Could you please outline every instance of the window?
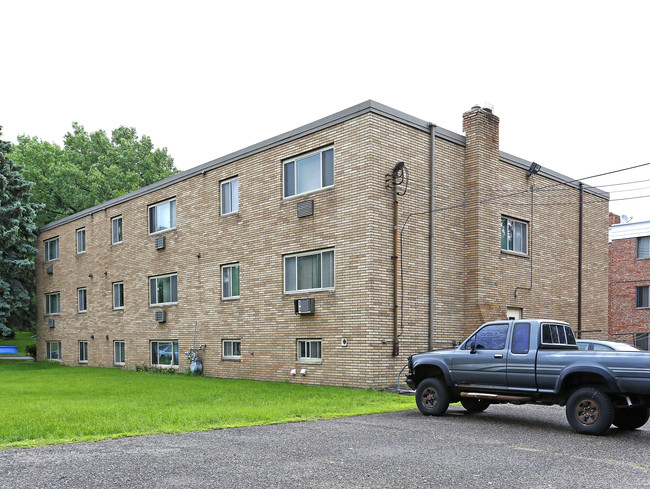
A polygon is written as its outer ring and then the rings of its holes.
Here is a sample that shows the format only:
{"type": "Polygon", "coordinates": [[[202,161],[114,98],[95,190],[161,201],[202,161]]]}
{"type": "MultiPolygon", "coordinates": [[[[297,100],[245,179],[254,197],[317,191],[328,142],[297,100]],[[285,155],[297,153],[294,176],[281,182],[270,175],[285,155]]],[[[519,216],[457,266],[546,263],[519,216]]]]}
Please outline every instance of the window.
{"type": "Polygon", "coordinates": [[[298,361],[311,362],[320,362],[322,359],[322,340],[313,340],[297,340],[298,354],[298,361]]]}
{"type": "Polygon", "coordinates": [[[79,341],[79,362],[82,363],[87,363],[88,361],[88,342],[86,341],[79,341]]]}
{"type": "Polygon", "coordinates": [[[506,339],[508,331],[508,324],[492,324],[484,327],[466,341],[463,349],[480,350],[503,350],[505,347],[506,339]]]}
{"type": "Polygon", "coordinates": [[[45,247],[45,260],[46,262],[55,260],[59,259],[59,237],[44,241],[45,247]]]}
{"type": "Polygon", "coordinates": [[[150,278],[150,305],[156,305],[177,303],[177,274],[161,276],[150,278]]]}
{"type": "Polygon", "coordinates": [[[232,299],[239,298],[240,291],[239,271],[239,264],[234,264],[230,265],[224,265],[222,268],[222,299],[232,299]]]}
{"type": "Polygon", "coordinates": [[[512,354],[525,354],[529,352],[530,334],[530,323],[518,323],[514,325],[512,347],[512,354]]]}
{"type": "Polygon", "coordinates": [[[549,345],[576,345],[576,340],[572,330],[569,326],[558,324],[542,324],[542,343],[549,345]]]}
{"type": "Polygon", "coordinates": [[[156,204],[149,207],[149,233],[151,234],[175,228],[176,226],[176,199],[172,199],[167,201],[156,204]]]}
{"type": "Polygon", "coordinates": [[[178,341],[151,341],[151,359],[152,365],[167,367],[176,366],[179,364],[178,345],[178,341]]]}
{"type": "Polygon", "coordinates": [[[86,235],[85,228],[81,228],[76,231],[76,250],[77,254],[84,253],[86,250],[86,235]]]}
{"type": "Polygon", "coordinates": [[[78,312],[82,313],[87,311],[87,289],[85,288],[79,288],[78,291],[78,312]]]}
{"type": "Polygon", "coordinates": [[[56,360],[61,361],[61,341],[47,341],[46,344],[46,356],[48,360],[56,360]]]}
{"type": "Polygon", "coordinates": [[[330,289],[334,289],[334,249],[305,253],[295,255],[285,256],[284,260],[285,268],[285,292],[309,290],[330,289]]]}
{"type": "Polygon", "coordinates": [[[241,359],[241,340],[223,340],[223,359],[241,359]]]}
{"type": "Polygon", "coordinates": [[[527,254],[528,230],[528,224],[525,222],[516,220],[509,218],[501,217],[501,250],[510,251],[523,254],[527,254]]]}
{"type": "Polygon", "coordinates": [[[302,157],[290,160],[284,162],[284,197],[287,197],[308,192],[333,185],[334,181],[333,170],[333,148],[328,148],[302,157]]]}
{"type": "Polygon", "coordinates": [[[51,315],[60,314],[60,293],[58,292],[46,294],[45,299],[46,315],[51,315]]]}
{"type": "Polygon", "coordinates": [[[221,215],[238,212],[238,197],[239,193],[238,186],[238,178],[234,178],[229,180],[228,180],[221,183],[221,215]]]}
{"type": "Polygon", "coordinates": [[[636,288],[636,308],[645,308],[650,307],[650,286],[641,286],[636,288]]]}
{"type": "Polygon", "coordinates": [[[637,238],[637,258],[650,258],[650,235],[645,237],[641,237],[637,238]]]}
{"type": "Polygon", "coordinates": [[[117,216],[112,219],[112,244],[117,244],[122,243],[123,239],[122,222],[122,216],[117,216]]]}
{"type": "Polygon", "coordinates": [[[124,286],[123,282],[117,282],[113,284],[113,309],[124,309],[124,286]]]}
{"type": "Polygon", "coordinates": [[[114,364],[122,365],[125,364],[125,341],[114,341],[114,364]]]}

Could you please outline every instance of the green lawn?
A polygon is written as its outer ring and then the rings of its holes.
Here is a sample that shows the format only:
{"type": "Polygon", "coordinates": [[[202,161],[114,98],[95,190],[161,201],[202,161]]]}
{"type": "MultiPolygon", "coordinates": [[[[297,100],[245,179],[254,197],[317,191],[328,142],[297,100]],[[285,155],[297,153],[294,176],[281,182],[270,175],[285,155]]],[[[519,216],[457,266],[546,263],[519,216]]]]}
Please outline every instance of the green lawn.
{"type": "MultiPolygon", "coordinates": [[[[35,344],[35,340],[33,337],[32,339],[33,333],[29,332],[16,332],[15,337],[10,339],[5,338],[0,335],[0,346],[18,346],[18,355],[25,355],[27,354],[25,349],[27,345],[31,345],[35,344]]],[[[8,354],[0,354],[0,356],[6,355],[8,354]]]]}
{"type": "Polygon", "coordinates": [[[390,393],[343,388],[240,380],[228,380],[180,375],[166,375],[100,368],[68,367],[50,362],[0,361],[0,448],[98,440],[146,434],[184,432],[309,420],[415,409],[413,398],[390,393]]]}

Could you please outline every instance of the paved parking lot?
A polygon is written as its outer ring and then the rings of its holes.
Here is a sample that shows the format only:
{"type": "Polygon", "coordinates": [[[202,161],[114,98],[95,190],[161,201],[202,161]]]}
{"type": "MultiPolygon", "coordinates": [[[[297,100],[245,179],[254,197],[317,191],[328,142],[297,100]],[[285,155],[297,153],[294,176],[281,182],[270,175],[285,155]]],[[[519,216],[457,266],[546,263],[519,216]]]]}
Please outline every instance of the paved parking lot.
{"type": "Polygon", "coordinates": [[[446,416],[436,418],[424,417],[416,411],[309,422],[174,435],[147,436],[108,441],[0,451],[0,488],[105,488],[112,487],[167,488],[218,487],[349,487],[372,488],[380,487],[503,488],[575,488],[650,487],[650,423],[640,430],[625,432],[613,428],[606,437],[591,437],[574,434],[566,421],[563,408],[554,407],[493,405],[484,413],[468,416],[461,407],[452,407],[446,416]]]}

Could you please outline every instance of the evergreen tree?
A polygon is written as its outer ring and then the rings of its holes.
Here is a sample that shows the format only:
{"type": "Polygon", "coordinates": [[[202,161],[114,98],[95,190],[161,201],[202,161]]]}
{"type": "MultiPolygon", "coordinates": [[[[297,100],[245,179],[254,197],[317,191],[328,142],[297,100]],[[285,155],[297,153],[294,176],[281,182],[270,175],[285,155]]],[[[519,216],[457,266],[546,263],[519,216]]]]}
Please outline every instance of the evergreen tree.
{"type": "MultiPolygon", "coordinates": [[[[25,329],[34,321],[34,260],[37,250],[34,245],[37,235],[34,219],[39,205],[30,202],[32,184],[24,179],[21,166],[15,165],[9,155],[12,151],[12,143],[0,140],[0,334],[9,335],[12,328],[25,329]]],[[[0,125],[0,137],[3,129],[0,125]]]]}

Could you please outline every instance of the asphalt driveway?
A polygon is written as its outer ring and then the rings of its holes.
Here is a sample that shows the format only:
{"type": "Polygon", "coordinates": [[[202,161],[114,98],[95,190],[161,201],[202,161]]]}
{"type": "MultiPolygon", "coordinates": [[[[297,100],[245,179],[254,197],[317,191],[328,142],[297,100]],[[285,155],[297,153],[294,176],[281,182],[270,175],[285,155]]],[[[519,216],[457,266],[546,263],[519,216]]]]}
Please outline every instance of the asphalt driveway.
{"type": "Polygon", "coordinates": [[[650,487],[650,423],[640,430],[626,432],[613,428],[606,437],[592,437],[573,434],[560,407],[520,406],[492,406],[483,414],[467,415],[461,407],[452,407],[447,415],[438,418],[424,417],[416,411],[309,422],[174,435],[147,436],[108,441],[0,451],[0,488],[95,488],[136,487],[140,488],[259,487],[375,487],[506,488],[575,488],[650,487]]]}

